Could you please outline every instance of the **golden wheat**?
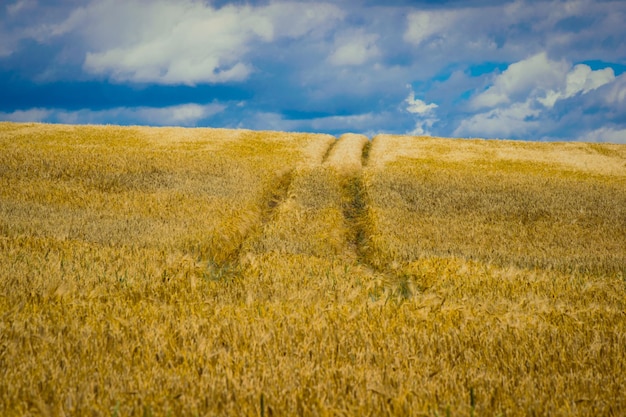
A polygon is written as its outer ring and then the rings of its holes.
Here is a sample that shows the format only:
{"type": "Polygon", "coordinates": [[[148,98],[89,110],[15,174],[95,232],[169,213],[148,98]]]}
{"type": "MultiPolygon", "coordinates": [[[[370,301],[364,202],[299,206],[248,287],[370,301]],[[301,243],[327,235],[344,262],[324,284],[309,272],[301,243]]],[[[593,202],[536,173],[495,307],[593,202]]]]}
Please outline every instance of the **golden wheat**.
{"type": "Polygon", "coordinates": [[[493,152],[506,144],[477,141],[468,142],[422,138],[418,139],[382,136],[375,138],[372,148],[372,158],[384,153],[384,163],[367,172],[367,188],[371,198],[370,208],[373,262],[380,264],[409,262],[426,255],[468,257],[507,265],[511,263],[525,267],[554,268],[571,271],[593,270],[605,274],[623,273],[626,262],[626,169],[617,169],[626,159],[621,147],[607,144],[605,152],[596,152],[602,145],[578,144],[573,148],[564,145],[563,158],[548,163],[544,154],[559,155],[553,149],[555,144],[510,143],[508,151],[497,151],[509,157],[494,156],[493,152]],[[509,159],[517,148],[525,156],[519,160],[509,159]],[[585,154],[585,148],[596,149],[585,154]]]}
{"type": "Polygon", "coordinates": [[[608,145],[454,141],[404,137],[376,137],[365,168],[355,170],[360,153],[367,154],[368,144],[357,136],[337,140],[321,135],[201,129],[32,125],[0,123],[0,415],[102,415],[622,415],[626,409],[626,315],[624,196],[624,146],[608,145]]]}
{"type": "Polygon", "coordinates": [[[336,144],[331,150],[325,163],[325,165],[333,168],[344,175],[356,174],[362,167],[362,160],[363,150],[370,140],[365,136],[353,134],[343,134],[336,144]]]}

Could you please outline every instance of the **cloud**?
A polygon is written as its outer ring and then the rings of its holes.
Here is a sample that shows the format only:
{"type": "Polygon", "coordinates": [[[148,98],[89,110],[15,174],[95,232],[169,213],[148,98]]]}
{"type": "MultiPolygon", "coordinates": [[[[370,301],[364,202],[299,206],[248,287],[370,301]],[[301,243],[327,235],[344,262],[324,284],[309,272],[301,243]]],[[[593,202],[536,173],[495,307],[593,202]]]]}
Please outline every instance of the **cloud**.
{"type": "MultiPolygon", "coordinates": [[[[0,19],[0,52],[0,58],[11,56],[18,48],[20,42],[25,39],[35,39],[39,41],[44,40],[47,33],[46,25],[36,25],[20,26],[18,22],[21,20],[37,7],[37,2],[34,0],[20,0],[7,4],[4,8],[9,19],[0,19]]],[[[2,12],[0,9],[0,18],[2,17],[2,12]]]]}
{"type": "Polygon", "coordinates": [[[463,9],[459,10],[418,11],[411,13],[407,16],[407,29],[404,35],[404,40],[417,46],[419,46],[429,39],[437,35],[444,37],[448,30],[454,27],[458,20],[465,15],[468,15],[468,9],[463,9]]]}
{"type": "Polygon", "coordinates": [[[37,0],[19,0],[6,6],[7,14],[12,17],[14,17],[19,14],[29,10],[31,10],[37,6],[37,0]]]}
{"type": "Polygon", "coordinates": [[[329,61],[332,65],[339,66],[355,66],[360,65],[370,60],[379,56],[380,52],[376,44],[379,36],[375,34],[368,34],[361,30],[355,30],[341,35],[336,39],[333,53],[329,57],[329,61]]]}
{"type": "Polygon", "coordinates": [[[467,119],[461,121],[454,133],[457,136],[467,137],[468,136],[498,138],[512,138],[525,137],[531,140],[528,136],[535,130],[540,127],[540,122],[536,119],[540,114],[540,110],[533,108],[530,100],[520,103],[516,103],[476,114],[467,119]]]}
{"type": "Polygon", "coordinates": [[[477,109],[488,107],[492,107],[514,101],[521,96],[527,95],[529,91],[546,91],[561,84],[569,66],[565,61],[550,61],[544,51],[538,54],[529,58],[510,65],[503,73],[496,77],[492,85],[484,92],[474,97],[471,102],[472,106],[477,109]]]}
{"type": "Polygon", "coordinates": [[[379,127],[386,125],[393,119],[393,115],[389,112],[372,112],[357,114],[334,116],[324,116],[308,118],[285,118],[281,113],[258,111],[248,115],[239,123],[233,126],[237,128],[259,129],[262,130],[324,132],[338,135],[350,132],[355,133],[359,133],[371,136],[384,132],[379,127]]]}
{"type": "Polygon", "coordinates": [[[141,107],[134,109],[128,109],[122,110],[128,113],[126,117],[151,124],[160,125],[181,125],[192,126],[201,120],[221,112],[227,107],[216,103],[205,105],[192,104],[186,104],[160,108],[141,107]]]}
{"type": "Polygon", "coordinates": [[[593,71],[588,65],[582,64],[578,64],[567,73],[564,85],[559,89],[547,91],[545,97],[537,99],[546,107],[553,107],[556,101],[572,97],[580,93],[585,94],[613,81],[615,78],[614,72],[612,68],[607,68],[600,70],[593,71]]]}
{"type": "MultiPolygon", "coordinates": [[[[479,111],[460,121],[453,134],[460,136],[500,137],[534,139],[553,136],[555,132],[569,133],[569,126],[565,125],[573,120],[567,116],[567,112],[574,110],[581,111],[594,104],[582,96],[614,82],[615,78],[614,71],[610,68],[595,70],[584,64],[573,66],[565,60],[552,60],[543,52],[512,64],[503,72],[494,77],[491,86],[470,100],[470,109],[479,111]],[[557,102],[564,104],[556,108],[557,102]]],[[[586,123],[598,123],[586,115],[586,123]]],[[[581,123],[582,114],[577,123],[581,123]]]]}
{"type": "Polygon", "coordinates": [[[413,90],[411,90],[408,96],[404,101],[407,105],[405,109],[410,113],[417,116],[414,129],[407,133],[417,135],[429,135],[429,129],[439,120],[434,115],[434,110],[439,106],[435,103],[427,104],[425,101],[415,98],[415,94],[413,90]]]}
{"type": "MultiPolygon", "coordinates": [[[[98,74],[109,74],[117,81],[149,82],[167,84],[193,84],[203,82],[241,81],[247,77],[252,69],[241,60],[248,48],[247,44],[255,38],[269,40],[273,37],[272,23],[262,16],[253,14],[250,8],[225,7],[219,10],[204,7],[201,3],[181,2],[178,7],[173,3],[142,4],[138,1],[124,2],[118,13],[133,16],[142,30],[136,33],[129,27],[117,27],[123,32],[130,32],[129,40],[105,47],[102,51],[88,52],[85,59],[84,67],[87,71],[98,74]]],[[[106,1],[93,6],[88,12],[96,12],[101,9],[120,5],[116,2],[106,1]]]]}
{"type": "Polygon", "coordinates": [[[454,2],[426,8],[418,6],[407,14],[403,40],[414,48],[413,56],[418,60],[428,59],[430,64],[442,68],[453,62],[507,61],[514,62],[546,50],[550,56],[577,61],[596,59],[619,62],[626,53],[626,44],[617,39],[626,38],[626,26],[622,24],[626,16],[626,3],[619,1],[605,1],[599,2],[591,0],[561,1],[546,1],[517,0],[509,2],[454,2]]]}
{"type": "Polygon", "coordinates": [[[584,94],[612,81],[615,79],[614,71],[610,68],[593,71],[588,65],[580,64],[573,67],[564,60],[556,61],[550,60],[544,51],[527,59],[511,64],[503,73],[496,77],[492,85],[485,91],[472,98],[471,105],[476,109],[492,107],[531,97],[535,98],[546,107],[553,107],[556,101],[574,96],[579,93],[584,94]]]}
{"type": "Polygon", "coordinates": [[[568,74],[566,82],[566,89],[564,97],[571,97],[579,92],[586,93],[612,81],[616,78],[612,68],[605,68],[601,70],[592,71],[588,65],[582,64],[577,64],[568,74]]]}
{"type": "Polygon", "coordinates": [[[76,111],[69,111],[61,109],[46,109],[40,108],[25,110],[20,110],[8,113],[0,113],[0,120],[20,122],[54,122],[72,124],[132,124],[165,126],[169,125],[180,126],[194,126],[200,121],[222,112],[227,106],[216,103],[204,105],[190,103],[179,105],[159,108],[151,107],[119,107],[103,110],[96,110],[84,109],[76,111]]]}
{"type": "Polygon", "coordinates": [[[272,24],[274,35],[274,39],[281,38],[287,38],[296,39],[305,36],[323,36],[339,22],[345,17],[345,12],[337,6],[329,2],[309,2],[287,1],[275,1],[266,6],[251,9],[253,13],[257,13],[265,17],[272,24]]]}
{"type": "Polygon", "coordinates": [[[626,129],[622,129],[610,127],[603,127],[585,133],[578,138],[579,141],[594,142],[609,142],[621,144],[626,144],[626,129]]]}
{"type": "Polygon", "coordinates": [[[605,99],[606,104],[610,106],[625,106],[622,110],[626,111],[626,72],[617,77],[614,83],[612,83],[612,88],[606,92],[605,99]]]}
{"type": "Polygon", "coordinates": [[[186,84],[235,82],[245,80],[253,70],[253,66],[246,61],[246,55],[255,44],[271,42],[281,37],[298,37],[327,26],[331,22],[341,19],[343,14],[337,7],[329,4],[315,4],[275,3],[257,7],[228,5],[218,9],[197,1],[187,0],[178,1],[168,0],[153,1],[141,0],[102,0],[92,2],[88,6],[74,10],[68,18],[53,29],[53,34],[78,33],[84,38],[86,51],[84,68],[87,72],[109,76],[116,81],[167,84],[186,84]]]}
{"type": "Polygon", "coordinates": [[[0,120],[6,121],[19,122],[42,122],[47,120],[53,114],[52,110],[40,108],[32,108],[34,109],[22,110],[18,110],[11,112],[0,112],[0,120]]]}
{"type": "Polygon", "coordinates": [[[311,126],[314,130],[319,131],[330,130],[334,131],[361,132],[373,129],[380,125],[381,120],[385,119],[389,116],[385,114],[379,114],[368,112],[369,113],[339,116],[331,116],[316,118],[300,122],[306,125],[311,126]]]}
{"type": "Polygon", "coordinates": [[[438,105],[434,103],[427,104],[423,101],[415,98],[415,94],[412,90],[409,95],[405,100],[408,105],[406,108],[407,111],[414,114],[426,115],[432,113],[434,109],[438,107],[438,105]]]}
{"type": "Polygon", "coordinates": [[[505,2],[482,0],[435,2],[369,2],[278,0],[79,0],[63,1],[7,0],[0,7],[0,84],[2,117],[111,123],[204,124],[266,128],[272,123],[290,130],[382,132],[493,137],[575,139],[583,135],[612,137],[626,125],[626,75],[622,74],[626,47],[626,1],[513,0],[505,2]],[[212,115],[186,103],[203,103],[215,99],[217,104],[245,100],[245,107],[231,105],[212,115]],[[184,103],[180,108],[159,111],[158,107],[184,103]],[[407,83],[415,89],[407,98],[407,83]],[[65,111],[82,107],[89,110],[65,111]]]}

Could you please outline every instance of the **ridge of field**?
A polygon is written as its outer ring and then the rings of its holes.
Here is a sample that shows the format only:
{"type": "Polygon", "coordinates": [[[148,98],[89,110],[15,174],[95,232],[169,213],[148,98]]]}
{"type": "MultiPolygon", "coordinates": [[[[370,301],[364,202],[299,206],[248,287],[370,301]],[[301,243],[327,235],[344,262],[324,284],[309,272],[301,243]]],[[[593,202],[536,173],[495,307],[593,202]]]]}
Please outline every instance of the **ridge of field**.
{"type": "Polygon", "coordinates": [[[0,415],[101,415],[622,415],[626,409],[626,306],[624,212],[626,146],[604,144],[551,144],[458,140],[380,135],[371,142],[359,135],[341,136],[202,129],[75,126],[0,123],[0,415]]]}

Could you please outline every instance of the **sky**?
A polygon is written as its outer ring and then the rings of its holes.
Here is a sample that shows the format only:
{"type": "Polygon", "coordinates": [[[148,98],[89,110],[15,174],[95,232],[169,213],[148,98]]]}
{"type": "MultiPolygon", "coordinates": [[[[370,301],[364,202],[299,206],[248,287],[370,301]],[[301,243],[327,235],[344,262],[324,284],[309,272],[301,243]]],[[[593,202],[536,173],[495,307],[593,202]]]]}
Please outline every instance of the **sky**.
{"type": "Polygon", "coordinates": [[[139,0],[0,0],[0,121],[242,128],[261,130],[320,132],[336,135],[351,132],[372,136],[382,133],[462,137],[626,143],[626,1],[476,0],[421,1],[395,0],[277,1],[139,0]]]}

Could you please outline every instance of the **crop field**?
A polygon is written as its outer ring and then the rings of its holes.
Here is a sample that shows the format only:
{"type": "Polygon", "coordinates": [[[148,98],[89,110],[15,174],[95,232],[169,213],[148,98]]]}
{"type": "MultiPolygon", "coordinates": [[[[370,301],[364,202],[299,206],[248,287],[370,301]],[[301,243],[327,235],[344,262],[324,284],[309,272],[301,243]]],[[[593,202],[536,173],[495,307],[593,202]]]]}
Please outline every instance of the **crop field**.
{"type": "Polygon", "coordinates": [[[56,125],[0,123],[0,416],[186,416],[229,415],[267,416],[626,415],[626,145],[495,141],[380,135],[372,140],[348,133],[337,139],[329,135],[238,130],[56,125]]]}

